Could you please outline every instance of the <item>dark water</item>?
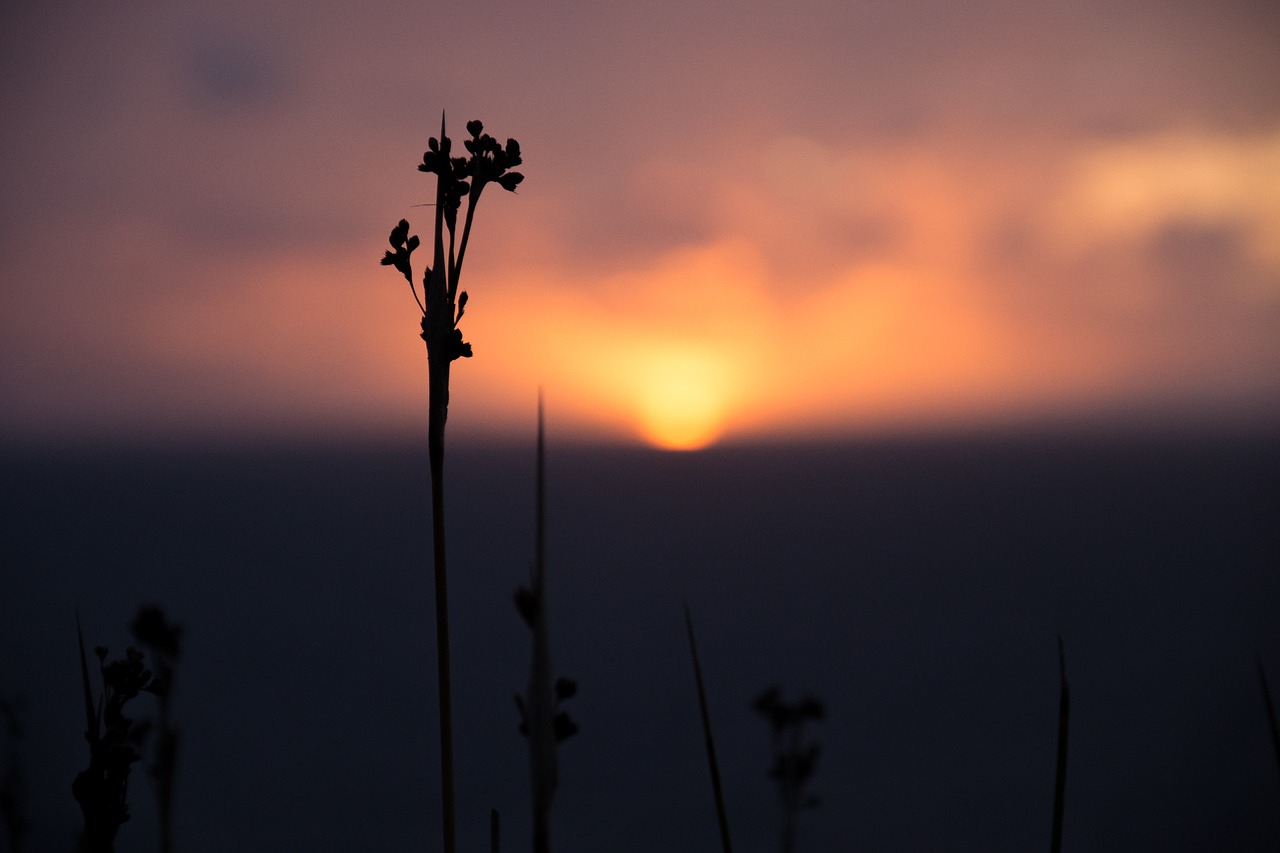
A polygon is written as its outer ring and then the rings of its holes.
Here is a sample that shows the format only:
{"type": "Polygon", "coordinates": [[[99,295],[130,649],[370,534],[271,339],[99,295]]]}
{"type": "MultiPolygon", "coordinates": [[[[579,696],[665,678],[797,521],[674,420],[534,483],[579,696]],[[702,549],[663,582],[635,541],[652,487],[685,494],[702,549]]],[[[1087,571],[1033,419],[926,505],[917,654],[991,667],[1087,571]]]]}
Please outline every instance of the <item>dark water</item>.
{"type": "MultiPolygon", "coordinates": [[[[1049,840],[1058,703],[1057,634],[1064,636],[1073,701],[1065,846],[1081,851],[1275,850],[1280,844],[1280,778],[1266,725],[1256,664],[1260,657],[1280,691],[1280,441],[1255,438],[1040,437],[921,440],[816,448],[719,449],[690,455],[551,447],[548,458],[552,636],[556,668],[581,684],[568,706],[582,732],[563,746],[553,834],[559,851],[685,851],[719,849],[680,603],[687,599],[696,623],[737,851],[776,850],[780,813],[768,778],[768,729],[749,704],[766,685],[820,696],[828,712],[816,735],[824,749],[812,787],[823,803],[800,819],[800,850],[1045,850],[1049,840]]],[[[9,452],[1,461],[0,692],[25,699],[24,772],[33,849],[69,850],[80,817],[69,784],[86,759],[74,620],[79,607],[88,640],[122,652],[137,605],[157,601],[188,630],[175,701],[184,739],[177,794],[179,850],[435,850],[439,840],[434,657],[425,457],[419,449],[355,447],[315,450],[9,452]]],[[[450,544],[461,850],[486,850],[490,806],[502,811],[505,850],[528,847],[527,765],[512,694],[527,681],[528,635],[511,602],[533,552],[532,449],[460,449],[450,457],[450,544]]],[[[121,851],[156,847],[149,782],[136,770],[121,851]]]]}

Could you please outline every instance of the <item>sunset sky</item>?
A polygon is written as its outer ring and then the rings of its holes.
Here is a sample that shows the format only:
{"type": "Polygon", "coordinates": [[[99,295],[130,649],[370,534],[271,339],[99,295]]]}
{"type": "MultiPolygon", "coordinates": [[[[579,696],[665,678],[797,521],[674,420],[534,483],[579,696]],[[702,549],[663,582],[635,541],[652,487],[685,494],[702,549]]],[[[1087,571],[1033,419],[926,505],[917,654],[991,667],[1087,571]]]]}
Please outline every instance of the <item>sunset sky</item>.
{"type": "Polygon", "coordinates": [[[426,369],[414,303],[402,278],[377,263],[400,217],[429,243],[433,182],[415,168],[445,109],[456,140],[470,118],[523,145],[526,179],[515,196],[493,188],[482,198],[462,286],[471,296],[463,328],[477,355],[454,366],[451,436],[527,437],[540,384],[560,434],[681,447],[726,440],[1102,417],[1268,422],[1280,414],[1280,8],[1273,2],[867,2],[589,3],[244,2],[91,4],[54,1],[0,11],[0,287],[0,440],[400,435],[425,425],[426,369]]]}

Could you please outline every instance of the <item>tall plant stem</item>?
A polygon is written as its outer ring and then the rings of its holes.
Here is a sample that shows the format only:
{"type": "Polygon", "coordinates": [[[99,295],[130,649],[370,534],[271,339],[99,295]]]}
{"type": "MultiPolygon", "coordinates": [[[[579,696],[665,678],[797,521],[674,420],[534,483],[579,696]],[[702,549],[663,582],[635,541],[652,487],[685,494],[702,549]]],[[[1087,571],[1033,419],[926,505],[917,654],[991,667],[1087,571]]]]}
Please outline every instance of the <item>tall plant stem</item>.
{"type": "Polygon", "coordinates": [[[530,715],[528,730],[531,776],[533,819],[533,853],[550,853],[550,815],[558,774],[554,723],[555,707],[552,680],[546,600],[545,479],[545,451],[543,395],[539,388],[537,419],[535,522],[535,565],[531,582],[534,610],[531,674],[527,696],[530,715]]]}
{"type": "Polygon", "coordinates": [[[1257,668],[1263,695],[1264,703],[1278,770],[1280,770],[1280,724],[1277,720],[1275,708],[1272,699],[1266,673],[1260,657],[1257,662],[1257,668]]]}
{"type": "Polygon", "coordinates": [[[1052,853],[1060,853],[1062,846],[1062,839],[1067,769],[1070,697],[1069,686],[1066,675],[1064,649],[1062,639],[1059,635],[1060,692],[1059,723],[1051,849],[1052,853]]]}
{"type": "Polygon", "coordinates": [[[430,265],[423,277],[423,294],[420,300],[414,285],[410,255],[421,244],[417,235],[409,235],[409,222],[403,218],[391,231],[389,241],[392,250],[385,251],[379,265],[391,266],[404,275],[421,312],[421,336],[427,348],[429,379],[429,462],[431,482],[432,523],[440,742],[443,841],[445,853],[456,853],[456,809],[450,650],[449,643],[444,484],[444,440],[449,398],[450,365],[453,360],[473,355],[458,326],[468,295],[458,290],[458,278],[473,222],[474,207],[486,182],[495,182],[512,193],[525,176],[509,169],[522,163],[518,141],[509,138],[504,148],[486,133],[478,120],[466,124],[471,138],[464,143],[471,157],[452,157],[443,111],[439,138],[432,137],[418,170],[436,175],[433,253],[430,265]],[[456,216],[464,191],[468,201],[464,230],[460,245],[455,245],[456,216]]]}
{"type": "Polygon", "coordinates": [[[732,848],[726,810],[707,701],[690,612],[686,602],[684,612],[699,701],[704,737],[719,829],[724,853],[732,853],[732,848]]]}
{"type": "MultiPolygon", "coordinates": [[[[447,584],[444,483],[444,441],[449,399],[450,366],[453,357],[447,346],[454,323],[454,312],[448,296],[451,289],[446,270],[444,238],[445,181],[438,178],[436,190],[433,265],[423,284],[427,311],[423,319],[423,339],[426,344],[429,374],[429,406],[428,443],[432,490],[432,518],[437,650],[438,694],[440,733],[443,853],[456,853],[456,814],[447,584]]],[[[442,112],[441,141],[446,141],[445,119],[442,112]]]]}
{"type": "Polygon", "coordinates": [[[448,610],[445,527],[444,474],[444,437],[449,395],[448,386],[450,367],[447,356],[431,358],[429,352],[429,455],[431,479],[433,548],[441,767],[443,835],[444,853],[456,853],[455,805],[451,675],[448,610]]]}

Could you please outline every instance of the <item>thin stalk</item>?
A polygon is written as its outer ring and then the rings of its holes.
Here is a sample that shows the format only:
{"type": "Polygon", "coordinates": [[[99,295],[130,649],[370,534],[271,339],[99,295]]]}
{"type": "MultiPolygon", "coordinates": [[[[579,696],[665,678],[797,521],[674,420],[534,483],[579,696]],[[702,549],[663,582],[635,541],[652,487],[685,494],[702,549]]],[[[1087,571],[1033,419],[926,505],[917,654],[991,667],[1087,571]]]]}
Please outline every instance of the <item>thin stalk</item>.
{"type": "Polygon", "coordinates": [[[474,176],[472,189],[468,196],[467,208],[463,231],[456,260],[452,268],[452,284],[449,295],[450,303],[456,302],[457,292],[457,281],[465,256],[474,215],[474,210],[479,198],[481,187],[477,190],[474,176]]]}
{"type": "Polygon", "coordinates": [[[796,822],[800,816],[800,808],[796,806],[794,797],[791,803],[787,803],[787,807],[782,809],[782,853],[795,853],[796,845],[796,822]]]}
{"type": "Polygon", "coordinates": [[[1278,770],[1280,770],[1280,725],[1277,721],[1275,708],[1273,704],[1266,673],[1260,658],[1257,662],[1257,667],[1265,705],[1278,770]]]}
{"type": "Polygon", "coordinates": [[[514,697],[522,718],[521,729],[528,741],[532,806],[532,846],[534,853],[550,853],[550,816],[555,790],[558,784],[557,745],[574,734],[577,728],[567,713],[558,709],[559,703],[574,696],[578,687],[568,678],[559,678],[553,682],[547,616],[546,589],[544,424],[541,390],[539,394],[538,421],[536,501],[536,554],[529,587],[519,586],[515,596],[517,609],[532,632],[531,672],[525,692],[514,697]]]}
{"type": "Polygon", "coordinates": [[[426,308],[421,299],[419,299],[416,289],[413,284],[411,276],[410,274],[409,283],[413,297],[421,312],[425,317],[426,313],[426,308]]]}
{"type": "Polygon", "coordinates": [[[1062,840],[1067,770],[1070,696],[1065,666],[1065,657],[1062,637],[1058,636],[1060,670],[1060,697],[1058,739],[1051,849],[1052,853],[1060,853],[1062,846],[1062,840]]]}
{"type": "Polygon", "coordinates": [[[30,827],[25,815],[25,788],[20,743],[23,735],[24,715],[24,701],[21,694],[15,694],[12,699],[0,694],[0,720],[8,737],[7,766],[4,775],[0,780],[0,824],[3,824],[11,853],[20,853],[24,848],[23,839],[30,827]]]}
{"type": "Polygon", "coordinates": [[[686,601],[684,611],[697,689],[711,781],[716,808],[718,824],[724,853],[732,853],[732,848],[725,804],[715,749],[709,712],[689,608],[686,601]]]}
{"type": "Polygon", "coordinates": [[[432,488],[432,520],[439,705],[444,850],[448,853],[456,852],[454,769],[452,722],[452,703],[444,510],[444,430],[447,413],[449,368],[447,358],[432,359],[429,365],[430,401],[429,428],[429,454],[432,488]]]}
{"type": "Polygon", "coordinates": [[[528,722],[533,816],[533,850],[537,853],[550,853],[550,815],[558,774],[554,725],[555,705],[552,682],[546,598],[544,413],[542,394],[539,389],[536,461],[535,534],[535,561],[531,592],[534,604],[533,643],[530,680],[527,695],[530,718],[528,722]]]}
{"type": "MultiPolygon", "coordinates": [[[[433,567],[434,571],[442,795],[442,828],[445,853],[456,853],[455,791],[454,756],[446,556],[444,478],[444,442],[449,396],[450,354],[439,350],[436,342],[447,340],[447,333],[440,330],[441,325],[452,327],[453,318],[447,302],[448,285],[444,260],[443,227],[445,200],[443,181],[438,179],[433,268],[424,285],[428,309],[423,321],[429,366],[429,459],[432,490],[433,567]]],[[[445,123],[442,115],[441,140],[445,138],[445,123]]]]}
{"type": "Polygon", "coordinates": [[[448,230],[449,237],[448,246],[448,256],[449,262],[447,270],[447,279],[449,283],[448,291],[450,304],[453,304],[457,281],[455,255],[455,233],[454,226],[456,223],[456,216],[454,223],[449,225],[448,230]]]}
{"type": "Polygon", "coordinates": [[[77,611],[76,618],[80,661],[82,673],[82,686],[86,717],[86,736],[91,748],[96,747],[99,737],[99,728],[95,711],[93,693],[90,681],[89,673],[80,618],[77,611]]]}

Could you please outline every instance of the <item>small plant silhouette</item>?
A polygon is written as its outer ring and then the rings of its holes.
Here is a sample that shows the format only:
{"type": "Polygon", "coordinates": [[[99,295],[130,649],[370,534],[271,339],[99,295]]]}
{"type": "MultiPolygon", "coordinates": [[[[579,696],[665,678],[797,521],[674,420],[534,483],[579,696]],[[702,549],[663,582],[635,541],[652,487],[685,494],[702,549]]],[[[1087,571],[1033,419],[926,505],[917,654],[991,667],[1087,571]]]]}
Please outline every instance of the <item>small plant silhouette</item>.
{"type": "Polygon", "coordinates": [[[778,688],[773,687],[764,691],[755,701],[753,707],[770,722],[772,733],[772,759],[769,774],[777,783],[783,811],[783,828],[781,846],[783,853],[793,853],[799,813],[803,810],[816,807],[819,802],[817,796],[805,794],[805,786],[815,770],[821,747],[815,743],[805,743],[804,730],[807,723],[822,721],[825,715],[823,706],[817,699],[806,695],[794,704],[783,702],[778,688]]]}
{"type": "Polygon", "coordinates": [[[0,823],[3,823],[10,850],[17,853],[23,849],[23,840],[30,828],[24,813],[26,794],[23,767],[19,745],[23,737],[25,704],[21,696],[0,696],[0,722],[8,742],[6,761],[0,776],[0,823]]]}
{"type": "Polygon", "coordinates": [[[532,633],[531,673],[525,695],[515,694],[515,701],[521,717],[520,731],[528,738],[533,810],[533,853],[550,853],[550,813],[558,778],[557,745],[579,731],[567,712],[558,710],[560,703],[576,695],[577,683],[562,677],[553,682],[546,601],[544,422],[541,396],[538,407],[537,461],[536,466],[536,531],[535,560],[530,586],[518,588],[515,595],[516,608],[532,633]]]}
{"type": "Polygon", "coordinates": [[[153,762],[147,769],[153,781],[157,802],[161,853],[169,853],[173,850],[172,827],[172,807],[179,737],[172,724],[170,707],[175,675],[175,665],[181,654],[182,627],[169,622],[159,607],[151,605],[140,608],[131,627],[134,639],[148,650],[156,670],[156,683],[164,685],[164,689],[156,693],[157,712],[153,762]]]}
{"type": "Polygon", "coordinates": [[[145,667],[143,653],[130,646],[124,658],[107,662],[108,648],[96,646],[103,691],[95,703],[84,646],[83,634],[77,621],[86,721],[85,737],[91,750],[89,767],[77,775],[72,784],[73,795],[80,805],[84,821],[82,848],[89,853],[112,853],[119,826],[130,819],[127,798],[128,780],[132,765],[141,759],[140,746],[147,727],[138,725],[124,713],[125,705],[144,691],[161,696],[168,686],[145,667]]]}
{"type": "Polygon", "coordinates": [[[1070,701],[1070,690],[1066,672],[1064,647],[1062,637],[1058,635],[1058,645],[1060,672],[1060,691],[1058,736],[1056,758],[1054,803],[1052,820],[1051,853],[1060,853],[1062,846],[1068,753],[1070,701]]]}
{"type": "Polygon", "coordinates": [[[1266,672],[1260,657],[1256,662],[1269,730],[1270,731],[1277,768],[1280,771],[1280,723],[1277,719],[1276,712],[1272,699],[1266,672]]]}
{"type": "Polygon", "coordinates": [[[468,302],[467,291],[459,291],[459,279],[468,248],[475,210],[484,188],[493,183],[512,193],[523,180],[523,174],[511,170],[523,163],[519,143],[509,138],[504,146],[484,132],[484,125],[478,119],[467,123],[469,138],[463,141],[469,156],[454,156],[442,114],[440,138],[431,137],[418,170],[436,176],[433,260],[422,277],[423,295],[420,299],[414,285],[411,254],[421,244],[418,236],[409,234],[410,225],[404,218],[390,231],[390,247],[380,264],[394,267],[406,277],[421,314],[421,333],[428,355],[429,399],[428,443],[432,490],[433,562],[434,567],[444,851],[456,852],[454,764],[444,511],[444,439],[448,408],[450,368],[455,359],[472,356],[472,349],[458,326],[468,302]],[[465,198],[466,208],[461,236],[457,236],[457,218],[465,198]]]}

